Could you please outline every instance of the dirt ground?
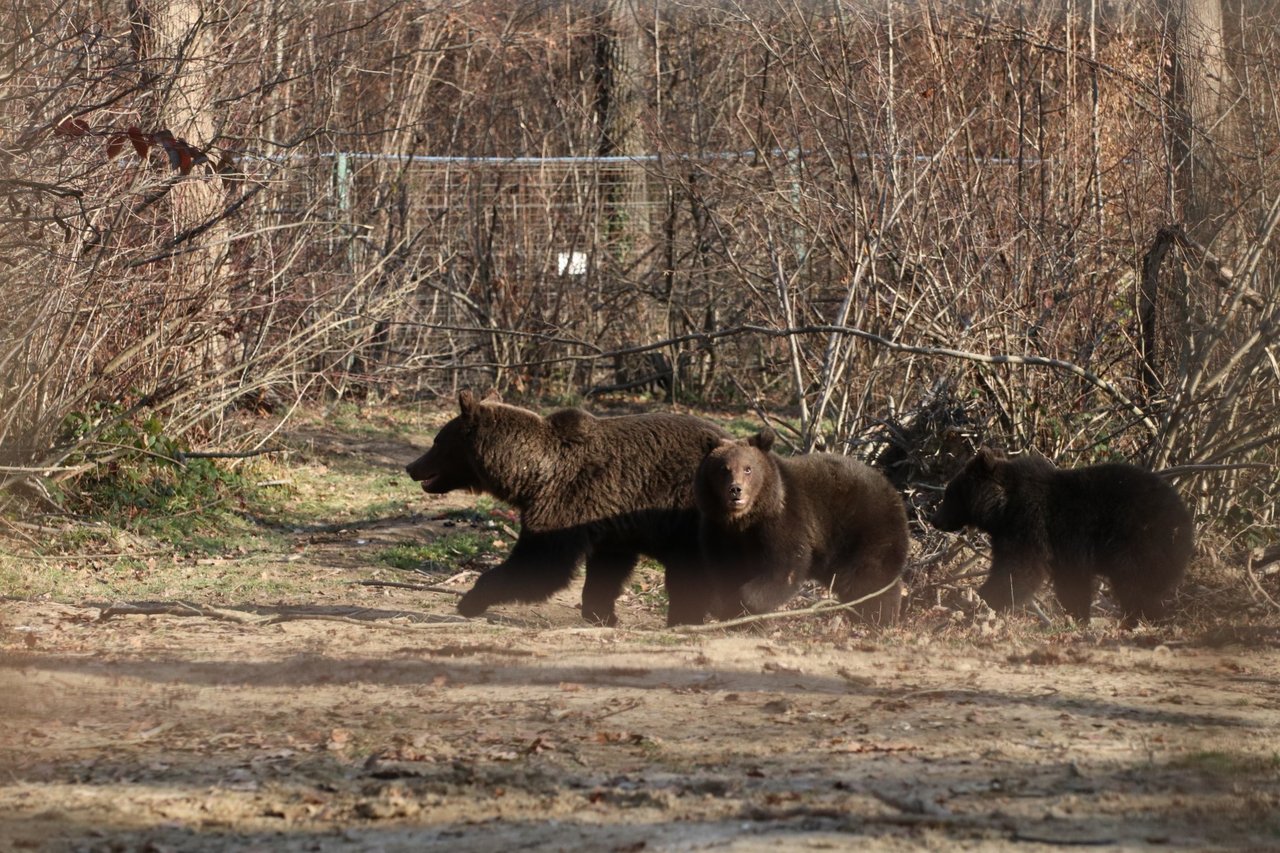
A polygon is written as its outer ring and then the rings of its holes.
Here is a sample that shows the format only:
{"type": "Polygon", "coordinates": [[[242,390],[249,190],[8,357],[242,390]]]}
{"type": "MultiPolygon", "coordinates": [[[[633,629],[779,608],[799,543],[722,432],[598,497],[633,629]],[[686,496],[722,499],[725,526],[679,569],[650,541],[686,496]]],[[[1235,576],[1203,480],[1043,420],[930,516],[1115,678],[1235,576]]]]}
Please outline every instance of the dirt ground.
{"type": "MultiPolygon", "coordinates": [[[[0,613],[0,849],[97,851],[292,850],[647,851],[841,849],[1280,849],[1280,653],[1273,639],[1213,646],[1180,633],[1047,630],[1025,620],[975,624],[943,610],[914,613],[900,629],[872,636],[827,616],[691,635],[662,629],[662,612],[640,584],[621,601],[619,629],[588,627],[577,618],[575,587],[538,607],[500,607],[486,619],[462,620],[452,606],[474,575],[438,579],[439,591],[368,585],[370,548],[438,536],[469,496],[409,496],[419,511],[346,527],[324,524],[296,530],[278,554],[258,555],[263,570],[314,578],[311,593],[283,601],[237,600],[164,613],[110,610],[106,601],[6,600],[0,613]]],[[[414,455],[414,447],[354,445],[336,450],[391,471],[414,455]]]]}

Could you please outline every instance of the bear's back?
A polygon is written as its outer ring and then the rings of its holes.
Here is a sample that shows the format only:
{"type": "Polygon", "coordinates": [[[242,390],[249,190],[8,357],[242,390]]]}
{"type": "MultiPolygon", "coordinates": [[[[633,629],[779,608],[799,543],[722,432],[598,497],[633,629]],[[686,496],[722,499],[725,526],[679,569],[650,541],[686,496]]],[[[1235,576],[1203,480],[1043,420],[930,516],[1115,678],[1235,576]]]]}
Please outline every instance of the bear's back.
{"type": "Polygon", "coordinates": [[[1059,469],[1055,477],[1051,500],[1046,508],[1051,535],[1060,542],[1086,540],[1092,549],[1156,546],[1164,542],[1173,553],[1190,555],[1193,537],[1193,518],[1176,489],[1159,475],[1128,463],[1105,463],[1073,469],[1059,469]]]}
{"type": "Polygon", "coordinates": [[[690,510],[693,505],[693,475],[703,457],[725,434],[712,424],[692,416],[661,413],[598,418],[580,409],[565,409],[546,417],[556,439],[553,453],[543,461],[540,497],[529,521],[543,527],[599,521],[652,510],[690,510]]]}
{"type": "Polygon", "coordinates": [[[814,453],[795,457],[776,457],[783,478],[788,506],[805,506],[804,512],[809,516],[826,519],[829,524],[845,525],[856,519],[870,523],[889,523],[901,515],[905,524],[905,510],[899,493],[883,475],[873,468],[851,457],[832,453],[814,453]]]}
{"type": "Polygon", "coordinates": [[[1105,463],[1071,469],[1057,469],[1052,479],[1052,511],[1066,516],[1073,513],[1101,519],[1114,518],[1126,519],[1135,516],[1160,515],[1172,519],[1190,518],[1189,513],[1177,491],[1165,480],[1155,473],[1128,463],[1105,463]]]}

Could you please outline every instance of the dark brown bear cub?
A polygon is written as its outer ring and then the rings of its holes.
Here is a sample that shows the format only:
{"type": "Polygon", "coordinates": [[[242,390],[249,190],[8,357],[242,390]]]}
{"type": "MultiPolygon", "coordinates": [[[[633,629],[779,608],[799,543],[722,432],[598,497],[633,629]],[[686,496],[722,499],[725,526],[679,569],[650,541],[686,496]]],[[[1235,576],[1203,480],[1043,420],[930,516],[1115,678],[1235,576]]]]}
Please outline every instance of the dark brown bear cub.
{"type": "Polygon", "coordinates": [[[991,535],[992,561],[989,576],[980,589],[981,597],[997,611],[1028,601],[1048,575],[1063,609],[1081,624],[1088,624],[1096,575],[1107,578],[1121,610],[1123,626],[1131,627],[1141,619],[1158,620],[1165,612],[1166,600],[1182,576],[1193,550],[1193,519],[1176,491],[1157,475],[1129,464],[1115,463],[1061,470],[1042,457],[1023,456],[1012,459],[984,447],[946,487],[942,503],[930,522],[941,531],[957,531],[968,524],[991,535]]]}
{"type": "Polygon", "coordinates": [[[726,433],[692,415],[654,414],[599,418],[579,409],[564,409],[547,416],[489,399],[479,400],[468,390],[459,394],[460,413],[439,431],[431,448],[405,470],[428,494],[462,489],[486,492],[519,510],[522,530],[505,562],[483,574],[457,605],[463,615],[476,616],[497,603],[541,601],[569,584],[578,565],[586,561],[582,614],[591,622],[615,625],[614,603],[641,554],[663,563],[669,600],[668,623],[701,623],[711,595],[702,575],[692,483],[699,462],[726,433]]]}
{"type": "Polygon", "coordinates": [[[889,590],[854,609],[857,616],[870,623],[885,625],[896,621],[901,594],[899,579],[908,553],[906,517],[901,497],[882,475],[858,461],[835,454],[815,454],[785,458],[770,452],[776,435],[768,428],[746,440],[725,440],[707,455],[698,469],[694,492],[701,516],[700,535],[707,570],[714,589],[713,613],[721,618],[773,610],[791,598],[807,578],[831,588],[842,602],[853,601],[892,584],[889,590]]]}

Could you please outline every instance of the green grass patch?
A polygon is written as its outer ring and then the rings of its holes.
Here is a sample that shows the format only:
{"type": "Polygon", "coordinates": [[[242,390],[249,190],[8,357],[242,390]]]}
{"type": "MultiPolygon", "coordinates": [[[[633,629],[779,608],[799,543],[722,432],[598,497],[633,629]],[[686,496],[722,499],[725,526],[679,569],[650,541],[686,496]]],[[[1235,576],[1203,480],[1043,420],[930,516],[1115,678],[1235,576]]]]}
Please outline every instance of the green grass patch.
{"type": "MultiPolygon", "coordinates": [[[[243,459],[208,459],[189,456],[189,445],[168,436],[157,418],[125,420],[112,407],[94,407],[90,412],[68,418],[62,439],[78,448],[68,464],[90,466],[83,475],[58,485],[53,495],[67,513],[34,517],[34,513],[9,510],[26,521],[38,520],[44,527],[37,536],[16,536],[0,545],[0,593],[24,597],[47,596],[62,600],[181,598],[230,601],[312,595],[317,585],[332,581],[290,560],[297,533],[333,528],[354,522],[409,515],[423,510],[419,492],[399,470],[363,461],[351,452],[317,460],[292,451],[243,459]]],[[[368,431],[385,439],[380,418],[368,431]]]]}
{"type": "Polygon", "coordinates": [[[628,582],[628,591],[644,608],[665,614],[668,606],[668,597],[664,579],[664,570],[661,565],[646,558],[641,560],[628,582]]]}
{"type": "Polygon", "coordinates": [[[420,427],[420,413],[408,408],[387,406],[372,408],[346,401],[327,404],[317,416],[296,418],[296,423],[303,426],[309,425],[322,426],[325,431],[365,440],[410,439],[420,427]]]}
{"type": "Polygon", "coordinates": [[[413,571],[428,571],[457,568],[487,556],[504,554],[509,547],[492,533],[466,530],[447,533],[428,543],[416,544],[401,543],[384,548],[376,554],[379,561],[394,568],[413,571]]]}
{"type": "Polygon", "coordinates": [[[286,529],[303,529],[318,525],[335,525],[409,515],[422,510],[421,492],[407,477],[398,471],[362,464],[331,465],[318,460],[304,461],[285,455],[260,472],[262,479],[274,485],[256,490],[252,512],[263,524],[286,529]]]}

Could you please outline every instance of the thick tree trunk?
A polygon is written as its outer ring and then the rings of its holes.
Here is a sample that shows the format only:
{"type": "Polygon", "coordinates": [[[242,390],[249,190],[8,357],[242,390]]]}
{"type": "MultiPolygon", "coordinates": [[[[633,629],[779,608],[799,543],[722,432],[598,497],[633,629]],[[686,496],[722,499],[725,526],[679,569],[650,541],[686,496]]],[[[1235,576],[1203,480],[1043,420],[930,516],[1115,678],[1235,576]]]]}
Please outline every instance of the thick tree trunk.
{"type": "Polygon", "coordinates": [[[1168,4],[1173,36],[1171,111],[1173,116],[1174,196],[1189,236],[1208,246],[1219,227],[1223,208],[1217,188],[1220,170],[1215,140],[1225,130],[1222,121],[1230,70],[1225,60],[1222,5],[1221,0],[1163,0],[1168,4]]]}
{"type": "MultiPolygon", "coordinates": [[[[1219,145],[1229,123],[1223,118],[1230,71],[1225,58],[1222,0],[1159,0],[1168,22],[1172,50],[1168,60],[1171,76],[1167,102],[1170,153],[1169,200],[1171,217],[1197,245],[1211,247],[1219,237],[1228,208],[1221,190],[1223,179],[1219,145]]],[[[1190,322],[1197,305],[1197,274],[1184,263],[1174,264],[1169,275],[1159,275],[1169,242],[1159,236],[1144,262],[1139,315],[1142,373],[1148,399],[1164,397],[1176,379],[1179,363],[1185,362],[1192,331],[1190,322]]]]}
{"type": "MultiPolygon", "coordinates": [[[[596,116],[598,135],[597,154],[606,157],[631,157],[642,154],[639,131],[644,89],[642,84],[645,41],[635,0],[600,0],[596,7],[596,116]]],[[[606,189],[603,198],[608,237],[618,261],[625,267],[649,246],[650,229],[645,164],[638,162],[621,162],[602,169],[601,175],[606,189]]]]}
{"type": "MultiPolygon", "coordinates": [[[[178,251],[167,262],[166,279],[174,290],[168,303],[181,306],[191,345],[177,371],[193,382],[227,370],[234,359],[228,277],[226,273],[225,224],[208,225],[223,209],[225,198],[220,179],[208,170],[198,166],[185,176],[171,168],[164,170],[165,184],[147,195],[138,212],[150,218],[159,245],[200,243],[196,251],[178,251]]],[[[135,51],[143,81],[150,86],[151,100],[140,119],[147,132],[166,131],[205,152],[219,134],[212,106],[220,58],[215,40],[214,23],[221,13],[215,0],[127,0],[135,51]]]]}

